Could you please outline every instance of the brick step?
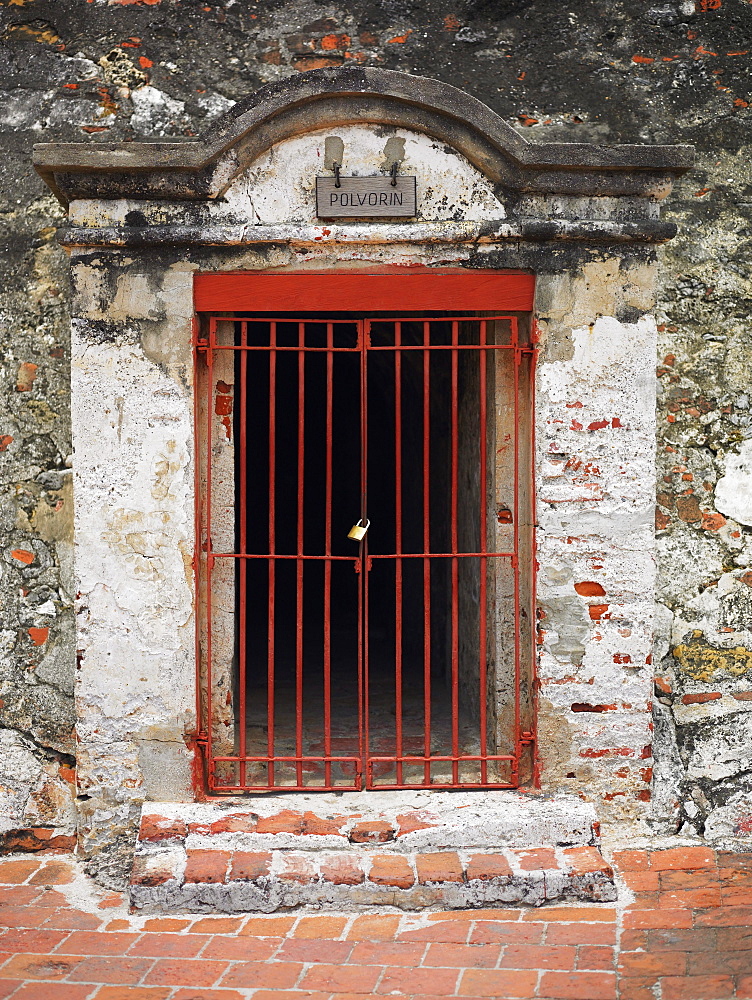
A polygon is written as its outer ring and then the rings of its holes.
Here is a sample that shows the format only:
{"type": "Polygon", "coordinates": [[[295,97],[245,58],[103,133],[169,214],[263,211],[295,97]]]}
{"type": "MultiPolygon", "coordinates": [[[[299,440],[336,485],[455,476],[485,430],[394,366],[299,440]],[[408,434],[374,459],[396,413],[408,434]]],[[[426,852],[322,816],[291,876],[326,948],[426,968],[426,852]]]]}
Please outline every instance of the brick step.
{"type": "Polygon", "coordinates": [[[178,843],[142,850],[135,859],[130,888],[131,906],[138,912],[154,912],[179,909],[195,912],[265,912],[307,906],[347,909],[388,905],[404,910],[420,910],[430,907],[457,909],[525,904],[533,907],[560,900],[610,901],[615,899],[614,875],[596,847],[504,849],[480,854],[469,851],[436,851],[420,853],[377,850],[351,851],[328,851],[187,849],[178,843]]]}
{"type": "Polygon", "coordinates": [[[405,853],[443,849],[494,848],[501,846],[524,847],[546,844],[566,846],[591,845],[597,841],[595,814],[590,805],[572,797],[548,799],[541,796],[504,792],[418,792],[375,793],[266,795],[228,803],[146,803],[143,809],[139,839],[140,846],[183,842],[189,849],[260,850],[366,850],[380,844],[405,853]]]}

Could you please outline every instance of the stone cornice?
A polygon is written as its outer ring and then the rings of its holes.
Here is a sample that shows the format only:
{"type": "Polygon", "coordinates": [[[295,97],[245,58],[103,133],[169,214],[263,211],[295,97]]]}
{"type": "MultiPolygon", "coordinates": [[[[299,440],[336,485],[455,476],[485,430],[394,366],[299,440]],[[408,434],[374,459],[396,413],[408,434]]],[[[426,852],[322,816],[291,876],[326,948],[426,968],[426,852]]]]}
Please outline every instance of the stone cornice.
{"type": "Polygon", "coordinates": [[[384,69],[348,67],[313,71],[267,86],[236,105],[196,140],[136,143],[43,143],[34,146],[34,166],[64,204],[76,198],[104,198],[215,199],[222,196],[233,179],[273,144],[311,130],[361,123],[385,124],[425,133],[450,144],[494,182],[516,191],[663,198],[670,190],[674,177],[691,168],[695,149],[686,145],[619,145],[610,147],[583,143],[530,143],[480,101],[445,83],[384,69]]]}

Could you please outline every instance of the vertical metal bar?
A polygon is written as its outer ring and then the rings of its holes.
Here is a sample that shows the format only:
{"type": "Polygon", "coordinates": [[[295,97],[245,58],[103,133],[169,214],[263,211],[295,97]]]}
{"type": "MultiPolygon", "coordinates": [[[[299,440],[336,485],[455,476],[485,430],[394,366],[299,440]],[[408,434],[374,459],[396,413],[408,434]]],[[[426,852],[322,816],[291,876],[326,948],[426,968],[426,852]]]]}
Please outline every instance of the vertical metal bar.
{"type": "MultiPolygon", "coordinates": [[[[403,653],[402,643],[403,591],[403,565],[400,556],[402,549],[402,407],[401,384],[401,342],[402,324],[397,320],[394,325],[394,406],[395,428],[395,631],[395,695],[396,749],[398,758],[403,755],[403,711],[402,688],[403,653]]],[[[396,780],[398,784],[403,784],[403,763],[398,759],[396,766],[396,780]]]]}
{"type": "MultiPolygon", "coordinates": [[[[334,326],[330,321],[327,325],[326,385],[326,438],[325,477],[325,549],[324,574],[324,752],[327,759],[331,754],[331,576],[332,483],[333,467],[332,458],[333,436],[333,368],[334,326]]],[[[331,763],[327,760],[325,764],[325,784],[328,788],[331,784],[331,763]]]]}
{"type": "Polygon", "coordinates": [[[424,621],[424,758],[424,784],[430,785],[431,781],[431,629],[431,583],[430,530],[431,516],[430,505],[430,322],[424,320],[423,325],[423,497],[423,599],[424,621]]]}
{"type": "Polygon", "coordinates": [[[521,355],[517,320],[514,316],[511,320],[511,341],[513,349],[514,367],[513,377],[514,437],[513,545],[514,615],[514,679],[515,696],[514,707],[515,729],[515,759],[512,765],[512,779],[516,786],[519,776],[519,765],[522,749],[520,738],[520,688],[521,684],[520,641],[520,578],[519,555],[519,381],[519,372],[521,355]]]}
{"type": "MultiPolygon", "coordinates": [[[[296,589],[296,704],[295,708],[296,730],[296,757],[301,758],[303,751],[303,608],[304,570],[303,550],[304,538],[304,490],[305,400],[305,323],[298,322],[298,420],[297,443],[297,532],[296,589]]],[[[302,785],[302,762],[298,759],[296,763],[296,775],[298,785],[302,785]]]]}
{"type": "Polygon", "coordinates": [[[532,700],[531,711],[531,729],[533,736],[533,787],[540,788],[540,757],[537,737],[538,695],[539,688],[537,666],[537,571],[538,567],[537,554],[538,545],[537,532],[537,506],[535,474],[536,460],[536,371],[538,352],[538,333],[536,321],[532,319],[532,347],[529,370],[530,388],[529,397],[531,414],[528,465],[531,486],[530,491],[530,511],[532,540],[531,551],[531,584],[530,599],[528,604],[531,624],[530,646],[528,654],[530,658],[531,682],[530,687],[532,700]]]}
{"type": "MultiPolygon", "coordinates": [[[[248,325],[246,321],[241,321],[239,408],[239,463],[236,467],[239,480],[239,551],[241,556],[247,555],[247,488],[248,474],[247,435],[247,401],[248,325]]],[[[239,688],[238,696],[239,708],[239,726],[240,786],[246,786],[246,750],[247,726],[246,721],[247,635],[247,560],[242,558],[237,561],[237,571],[240,577],[239,584],[239,688]]]]}
{"type": "MultiPolygon", "coordinates": [[[[361,656],[359,677],[360,683],[360,753],[362,772],[365,776],[366,787],[370,787],[372,778],[368,758],[370,751],[369,700],[369,638],[368,621],[369,617],[368,596],[368,536],[366,535],[361,547],[360,577],[361,585],[361,603],[359,619],[361,656]]],[[[368,402],[367,389],[367,369],[368,347],[370,343],[370,320],[364,320],[361,329],[360,377],[361,461],[361,516],[365,525],[367,516],[367,450],[368,446],[367,425],[368,402]]]]}
{"type": "MultiPolygon", "coordinates": [[[[479,367],[479,456],[480,472],[479,551],[486,552],[488,548],[487,529],[487,510],[488,506],[487,481],[487,354],[485,348],[487,341],[487,321],[480,320],[480,349],[478,353],[479,367]]],[[[480,768],[482,785],[487,783],[487,692],[487,565],[487,559],[481,556],[479,568],[480,576],[479,591],[479,728],[481,761],[480,768]]]]}
{"type": "Polygon", "coordinates": [[[457,555],[458,547],[458,361],[458,323],[455,319],[452,324],[451,379],[451,510],[450,516],[451,526],[451,653],[452,753],[452,783],[457,784],[459,780],[459,692],[459,619],[458,607],[459,567],[457,555]]]}
{"type": "Polygon", "coordinates": [[[275,783],[274,764],[271,759],[274,755],[275,731],[275,607],[276,567],[274,557],[276,549],[276,363],[277,325],[275,321],[270,321],[268,437],[269,445],[268,468],[269,472],[268,487],[268,548],[269,552],[268,569],[267,698],[267,754],[270,759],[267,765],[267,787],[273,787],[275,783]]]}
{"type": "Polygon", "coordinates": [[[210,322],[207,357],[207,445],[206,502],[206,529],[205,546],[207,558],[206,565],[207,582],[206,591],[206,612],[207,634],[206,643],[207,673],[207,765],[210,786],[213,781],[214,773],[212,767],[213,708],[212,697],[213,693],[212,658],[212,577],[213,561],[211,532],[212,520],[212,458],[214,395],[213,354],[216,344],[216,321],[213,317],[210,322]]]}
{"type": "Polygon", "coordinates": [[[194,543],[193,576],[196,601],[196,613],[194,617],[196,670],[195,705],[196,731],[197,737],[203,733],[201,632],[202,611],[201,604],[201,579],[200,566],[203,510],[201,482],[200,439],[200,402],[199,389],[200,353],[198,348],[199,336],[199,318],[194,316],[192,325],[193,341],[193,420],[194,446],[193,460],[194,470],[194,543]]]}

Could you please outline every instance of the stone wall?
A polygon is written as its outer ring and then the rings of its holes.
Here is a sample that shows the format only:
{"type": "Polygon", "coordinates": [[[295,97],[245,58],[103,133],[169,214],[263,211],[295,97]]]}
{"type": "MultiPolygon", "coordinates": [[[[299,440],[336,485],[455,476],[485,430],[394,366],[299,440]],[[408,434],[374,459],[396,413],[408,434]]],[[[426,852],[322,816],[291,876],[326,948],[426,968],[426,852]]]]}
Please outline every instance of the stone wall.
{"type": "MultiPolygon", "coordinates": [[[[268,82],[319,67],[363,63],[436,77],[479,97],[532,140],[695,143],[699,166],[680,180],[663,214],[680,226],[680,237],[660,251],[664,269],[659,291],[660,385],[658,533],[661,549],[656,729],[653,794],[658,829],[733,838],[752,828],[752,762],[749,751],[752,699],[752,571],[752,509],[743,492],[752,477],[747,376],[749,296],[750,72],[744,49],[752,49],[752,8],[743,0],[696,0],[602,4],[580,0],[569,9],[554,0],[502,0],[456,3],[405,2],[335,4],[304,2],[235,3],[230,0],[72,0],[64,5],[40,0],[11,0],[0,7],[0,31],[7,50],[2,111],[5,245],[0,303],[5,323],[2,401],[2,665],[0,669],[0,738],[4,745],[0,797],[7,831],[6,846],[71,835],[74,662],[72,610],[67,258],[54,239],[64,212],[30,166],[31,145],[40,140],[105,141],[163,135],[194,136],[235,101],[268,82]]],[[[622,322],[637,322],[639,305],[622,322]]]]}

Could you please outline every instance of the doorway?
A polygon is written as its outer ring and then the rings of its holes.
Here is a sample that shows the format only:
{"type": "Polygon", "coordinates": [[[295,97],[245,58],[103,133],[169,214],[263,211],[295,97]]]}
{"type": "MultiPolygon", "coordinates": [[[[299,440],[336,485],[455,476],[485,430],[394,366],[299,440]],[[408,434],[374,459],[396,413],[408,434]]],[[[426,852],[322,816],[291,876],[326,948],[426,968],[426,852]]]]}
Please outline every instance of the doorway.
{"type": "Polygon", "coordinates": [[[523,317],[476,312],[348,312],[340,310],[210,317],[197,344],[198,383],[207,397],[198,417],[206,426],[200,547],[205,615],[201,639],[206,718],[210,721],[207,760],[211,791],[515,787],[520,781],[520,762],[532,739],[525,662],[531,640],[529,475],[525,475],[532,435],[529,407],[521,406],[532,369],[533,350],[523,317]],[[361,539],[349,537],[354,526],[368,527],[361,539]]]}

